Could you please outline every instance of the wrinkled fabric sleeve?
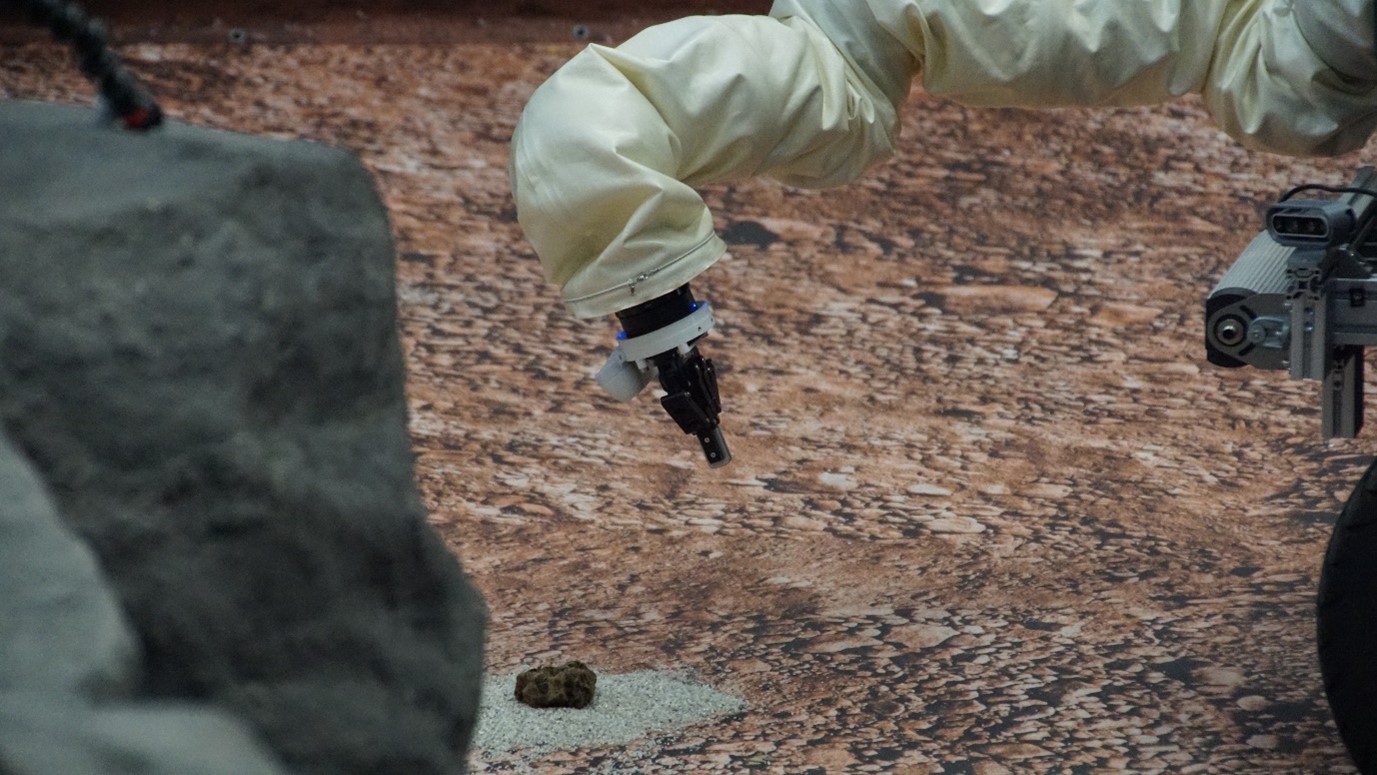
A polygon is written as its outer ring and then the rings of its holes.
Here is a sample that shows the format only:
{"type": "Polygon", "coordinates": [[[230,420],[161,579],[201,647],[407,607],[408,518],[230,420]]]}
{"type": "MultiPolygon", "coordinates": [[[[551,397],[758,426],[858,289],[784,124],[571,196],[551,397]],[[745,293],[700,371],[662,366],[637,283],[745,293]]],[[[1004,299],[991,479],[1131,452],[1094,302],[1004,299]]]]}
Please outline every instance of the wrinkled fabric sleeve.
{"type": "Polygon", "coordinates": [[[563,287],[565,304],[580,318],[608,314],[667,292],[702,272],[725,251],[696,185],[755,175],[771,175],[796,186],[825,186],[846,183],[893,152],[897,110],[917,74],[927,92],[975,106],[1074,107],[1147,105],[1198,92],[1222,129],[1248,147],[1299,156],[1334,155],[1361,147],[1377,125],[1375,80],[1336,73],[1316,51],[1336,51],[1330,40],[1312,40],[1324,24],[1298,22],[1294,0],[776,0],[770,17],[696,17],[651,28],[616,49],[593,46],[576,56],[534,94],[513,138],[512,178],[519,219],[552,281],[563,287]]]}
{"type": "MultiPolygon", "coordinates": [[[[1335,0],[931,0],[866,0],[884,32],[898,39],[920,64],[925,91],[970,105],[1016,107],[1080,107],[1147,105],[1198,92],[1222,129],[1246,147],[1297,156],[1335,155],[1361,148],[1377,124],[1377,72],[1360,79],[1335,72],[1333,53],[1372,45],[1370,29],[1355,40],[1332,21],[1316,17],[1335,0]]],[[[1372,14],[1369,0],[1341,0],[1353,9],[1350,30],[1372,27],[1372,14]]],[[[787,0],[800,5],[831,5],[827,0],[787,0]]],[[[1370,61],[1370,50],[1359,61],[1370,61]]]]}
{"type": "Polygon", "coordinates": [[[693,186],[765,174],[795,185],[818,187],[846,183],[893,152],[897,106],[862,75],[815,26],[800,21],[751,16],[690,17],[648,29],[615,49],[592,45],[574,57],[534,93],[512,136],[512,180],[518,218],[551,281],[563,286],[565,305],[578,317],[605,315],[668,292],[702,272],[722,255],[726,247],[714,233],[711,215],[693,186]]]}

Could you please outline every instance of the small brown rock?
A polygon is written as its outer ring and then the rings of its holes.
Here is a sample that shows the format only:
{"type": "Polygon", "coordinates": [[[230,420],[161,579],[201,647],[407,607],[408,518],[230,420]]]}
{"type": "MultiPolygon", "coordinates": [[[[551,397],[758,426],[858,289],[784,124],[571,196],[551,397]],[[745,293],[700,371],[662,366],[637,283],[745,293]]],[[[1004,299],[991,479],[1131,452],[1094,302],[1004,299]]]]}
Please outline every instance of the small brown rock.
{"type": "Polygon", "coordinates": [[[517,675],[515,696],[518,701],[529,706],[538,708],[559,707],[583,708],[590,704],[595,693],[596,675],[584,663],[574,660],[559,666],[548,666],[526,670],[517,675]]]}

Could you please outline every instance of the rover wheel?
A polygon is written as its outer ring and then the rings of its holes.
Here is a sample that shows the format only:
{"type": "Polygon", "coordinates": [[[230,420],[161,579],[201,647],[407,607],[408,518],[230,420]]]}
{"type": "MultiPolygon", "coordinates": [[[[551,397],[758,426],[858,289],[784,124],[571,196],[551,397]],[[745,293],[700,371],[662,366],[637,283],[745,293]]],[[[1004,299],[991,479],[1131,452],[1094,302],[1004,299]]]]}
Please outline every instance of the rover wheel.
{"type": "Polygon", "coordinates": [[[1377,461],[1361,477],[1334,527],[1321,570],[1317,610],[1318,655],[1326,694],[1341,736],[1362,774],[1377,775],[1377,461]]]}

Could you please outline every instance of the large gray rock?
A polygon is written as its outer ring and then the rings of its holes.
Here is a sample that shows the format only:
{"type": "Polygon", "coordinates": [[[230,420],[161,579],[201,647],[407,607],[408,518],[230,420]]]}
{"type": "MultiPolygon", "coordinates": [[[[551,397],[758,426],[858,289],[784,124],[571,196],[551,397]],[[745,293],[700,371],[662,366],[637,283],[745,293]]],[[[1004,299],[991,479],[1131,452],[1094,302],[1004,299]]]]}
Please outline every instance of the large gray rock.
{"type": "Polygon", "coordinates": [[[22,103],[0,104],[0,422],[44,477],[63,516],[96,554],[144,648],[140,696],[207,700],[240,716],[294,770],[305,773],[452,772],[459,770],[474,722],[481,678],[483,605],[426,521],[413,476],[393,282],[393,256],[386,216],[369,176],[349,153],[308,143],[275,141],[176,125],[143,135],[98,128],[88,110],[22,103]]]}

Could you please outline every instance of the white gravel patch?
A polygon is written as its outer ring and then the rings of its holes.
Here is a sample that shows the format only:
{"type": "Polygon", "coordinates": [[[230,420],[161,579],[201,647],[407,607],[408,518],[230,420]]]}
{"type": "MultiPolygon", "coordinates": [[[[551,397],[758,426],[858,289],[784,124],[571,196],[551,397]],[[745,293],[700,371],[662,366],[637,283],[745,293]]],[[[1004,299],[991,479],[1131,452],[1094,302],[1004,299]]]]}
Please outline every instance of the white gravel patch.
{"type": "Polygon", "coordinates": [[[516,674],[486,677],[473,746],[478,751],[493,753],[523,750],[534,752],[625,744],[655,731],[688,725],[746,708],[744,700],[717,691],[681,673],[666,671],[644,671],[621,674],[598,674],[594,701],[584,709],[560,708],[530,708],[514,698],[516,674]]]}

